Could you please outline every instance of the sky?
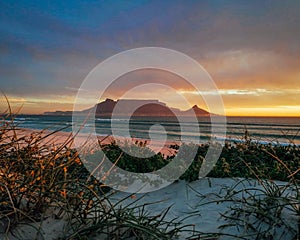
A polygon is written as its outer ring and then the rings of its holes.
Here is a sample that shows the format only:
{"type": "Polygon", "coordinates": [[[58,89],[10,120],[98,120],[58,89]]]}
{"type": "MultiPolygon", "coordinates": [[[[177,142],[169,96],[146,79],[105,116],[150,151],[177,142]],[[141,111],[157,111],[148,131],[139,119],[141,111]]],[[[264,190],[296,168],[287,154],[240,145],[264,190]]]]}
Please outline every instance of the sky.
{"type": "MultiPolygon", "coordinates": [[[[4,93],[8,98],[13,110],[23,113],[34,114],[57,110],[72,110],[75,97],[84,79],[94,67],[109,57],[126,50],[143,47],[160,47],[172,49],[183,53],[194,59],[205,68],[213,80],[223,100],[226,114],[230,116],[300,116],[300,1],[279,0],[263,1],[227,1],[219,0],[185,1],[70,1],[6,1],[0,0],[0,87],[1,92],[0,112],[7,110],[4,93]]],[[[166,102],[169,106],[184,109],[195,104],[206,109],[205,101],[199,101],[199,93],[203,98],[216,93],[208,91],[196,91],[188,86],[183,79],[170,73],[156,70],[142,70],[126,74],[115,81],[100,99],[107,97],[114,99],[122,98],[125,91],[139,84],[162,83],[176,89],[172,93],[166,88],[157,86],[140,88],[127,94],[126,98],[157,99],[166,102]],[[183,104],[179,97],[188,99],[189,106],[183,104]]]]}

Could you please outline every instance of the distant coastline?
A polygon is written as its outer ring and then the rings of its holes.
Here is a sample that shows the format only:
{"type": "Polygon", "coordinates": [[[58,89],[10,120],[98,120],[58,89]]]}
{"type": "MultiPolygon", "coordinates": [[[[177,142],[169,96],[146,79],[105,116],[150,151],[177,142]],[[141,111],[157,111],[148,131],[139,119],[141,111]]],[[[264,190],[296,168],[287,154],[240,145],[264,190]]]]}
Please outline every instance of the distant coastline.
{"type": "MultiPolygon", "coordinates": [[[[111,99],[106,99],[106,100],[95,105],[94,107],[80,111],[77,111],[76,114],[80,114],[84,115],[90,112],[95,111],[95,115],[98,117],[111,117],[113,113],[115,117],[116,116],[161,116],[165,117],[186,116],[208,116],[215,115],[195,105],[191,108],[185,111],[183,111],[177,108],[172,108],[168,107],[166,103],[161,102],[158,100],[152,100],[122,99],[115,101],[111,99]],[[131,112],[133,108],[136,111],[131,112]]],[[[44,115],[59,116],[71,116],[73,113],[73,111],[58,111],[51,112],[44,112],[44,115]]]]}

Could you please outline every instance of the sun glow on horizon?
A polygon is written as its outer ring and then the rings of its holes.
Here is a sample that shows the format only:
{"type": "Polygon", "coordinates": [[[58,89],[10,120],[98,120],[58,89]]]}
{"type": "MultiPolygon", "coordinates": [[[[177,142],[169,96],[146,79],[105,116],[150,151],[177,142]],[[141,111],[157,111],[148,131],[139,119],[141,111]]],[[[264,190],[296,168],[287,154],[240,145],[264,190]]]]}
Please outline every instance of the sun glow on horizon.
{"type": "MultiPolygon", "coordinates": [[[[73,100],[71,99],[64,101],[57,100],[55,101],[51,98],[47,99],[47,98],[40,99],[36,98],[35,99],[17,98],[8,98],[13,111],[17,112],[21,114],[42,114],[47,111],[72,111],[73,107],[73,100]]],[[[262,106],[264,107],[256,106],[240,106],[242,107],[233,106],[233,104],[227,104],[224,102],[226,116],[254,116],[287,117],[300,117],[300,105],[294,105],[262,106]]],[[[178,108],[181,110],[187,110],[187,105],[182,106],[173,102],[166,102],[165,99],[157,99],[166,103],[170,107],[178,108]]],[[[194,105],[198,105],[198,107],[208,110],[205,103],[193,102],[191,97],[190,102],[190,108],[194,105]]],[[[0,106],[1,113],[8,109],[7,103],[3,100],[0,106]]],[[[148,98],[135,98],[140,100],[145,99],[150,99],[148,98]]],[[[86,108],[83,104],[82,111],[86,108]]]]}
{"type": "Polygon", "coordinates": [[[300,106],[278,106],[276,107],[265,107],[261,108],[259,107],[239,108],[227,108],[226,111],[226,115],[229,116],[254,116],[260,117],[258,116],[265,117],[263,116],[274,117],[300,117],[300,106]]]}

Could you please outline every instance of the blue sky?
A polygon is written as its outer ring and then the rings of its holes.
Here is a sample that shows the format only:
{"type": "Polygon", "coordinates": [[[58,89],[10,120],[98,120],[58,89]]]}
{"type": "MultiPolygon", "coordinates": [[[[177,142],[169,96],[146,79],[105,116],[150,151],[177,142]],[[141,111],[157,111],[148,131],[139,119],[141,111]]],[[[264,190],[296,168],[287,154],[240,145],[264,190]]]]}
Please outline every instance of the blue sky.
{"type": "MultiPolygon", "coordinates": [[[[133,48],[150,46],[165,47],[180,51],[194,58],[207,69],[224,95],[224,103],[229,113],[233,114],[238,111],[245,112],[255,109],[260,114],[264,108],[271,112],[282,111],[282,115],[288,114],[300,115],[299,87],[300,67],[300,1],[213,1],[205,1],[0,1],[0,26],[0,67],[1,73],[0,88],[11,100],[12,104],[24,104],[23,112],[36,113],[57,109],[70,110],[77,89],[87,74],[101,61],[119,52],[133,48]],[[235,105],[238,99],[241,106],[235,105]]],[[[1,109],[6,109],[3,103],[1,109]]],[[[177,86],[182,90],[183,86],[177,86]]],[[[175,102],[170,104],[176,106],[175,102]]]]}

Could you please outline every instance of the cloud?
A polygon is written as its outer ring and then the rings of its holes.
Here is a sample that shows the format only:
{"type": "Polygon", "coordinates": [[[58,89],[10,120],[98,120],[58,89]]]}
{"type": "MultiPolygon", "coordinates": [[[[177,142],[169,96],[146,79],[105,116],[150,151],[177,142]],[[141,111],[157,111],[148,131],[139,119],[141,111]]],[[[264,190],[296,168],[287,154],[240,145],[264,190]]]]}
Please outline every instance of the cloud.
{"type": "MultiPolygon", "coordinates": [[[[282,94],[286,94],[286,92],[284,91],[261,89],[245,90],[247,89],[217,89],[214,91],[192,91],[188,91],[182,90],[184,91],[179,91],[180,94],[184,94],[201,95],[223,95],[221,96],[228,95],[248,95],[259,96],[269,94],[273,95],[282,94]]],[[[298,92],[298,90],[292,91],[294,90],[290,91],[293,92],[300,93],[300,89],[298,92]]]]}
{"type": "MultiPolygon", "coordinates": [[[[17,97],[43,99],[51,99],[55,96],[73,97],[84,78],[95,66],[106,58],[121,51],[136,47],[151,46],[166,47],[181,51],[194,58],[207,69],[220,89],[225,91],[236,90],[230,94],[222,93],[227,96],[246,97],[256,96],[258,88],[270,91],[279,91],[294,103],[298,101],[289,97],[289,89],[299,89],[300,65],[300,33],[299,29],[300,15],[300,1],[270,1],[226,2],[217,0],[211,1],[166,1],[94,2],[52,1],[50,5],[46,2],[34,1],[0,2],[1,12],[0,30],[1,38],[0,42],[1,66],[0,89],[12,96],[17,97]]],[[[127,80],[117,81],[109,90],[110,95],[117,96],[130,86],[139,83],[162,81],[184,91],[193,91],[191,87],[178,77],[169,75],[142,73],[127,80]]],[[[250,98],[256,104],[262,104],[263,98],[250,98]]],[[[259,96],[269,97],[269,92],[260,92],[259,96]]]]}

